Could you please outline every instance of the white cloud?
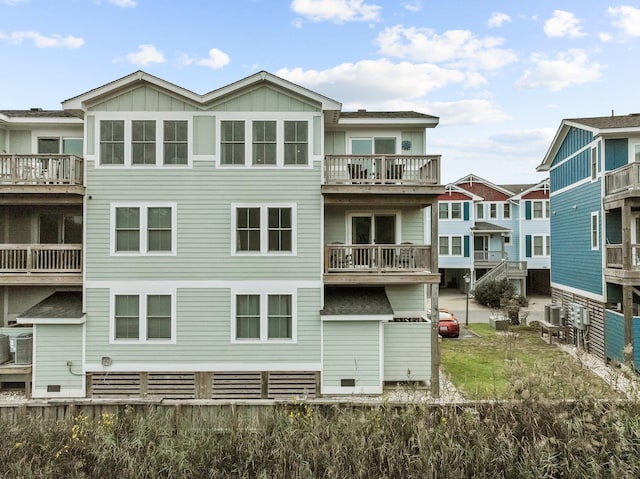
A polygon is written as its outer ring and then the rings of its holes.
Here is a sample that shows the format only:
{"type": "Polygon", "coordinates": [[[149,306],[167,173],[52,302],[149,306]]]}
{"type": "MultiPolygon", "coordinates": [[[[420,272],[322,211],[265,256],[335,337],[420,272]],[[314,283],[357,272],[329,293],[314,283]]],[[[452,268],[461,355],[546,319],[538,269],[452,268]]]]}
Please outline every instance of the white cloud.
{"type": "Polygon", "coordinates": [[[573,13],[561,10],[555,10],[553,16],[544,23],[544,33],[549,37],[561,37],[578,38],[584,36],[580,26],[580,20],[577,19],[573,13]]]}
{"type": "Polygon", "coordinates": [[[499,48],[504,42],[504,38],[492,37],[478,38],[471,32],[467,30],[449,30],[438,36],[432,29],[397,26],[384,29],[376,40],[380,48],[380,52],[386,55],[423,62],[446,63],[453,67],[464,67],[482,70],[496,70],[517,60],[517,56],[510,50],[499,48]]]}
{"type": "Polygon", "coordinates": [[[12,6],[16,5],[20,3],[25,3],[31,0],[0,0],[0,4],[3,4],[12,6]]]}
{"type": "Polygon", "coordinates": [[[421,2],[418,0],[416,0],[412,2],[405,2],[403,5],[404,8],[412,12],[417,12],[421,10],[422,8],[421,2]]]}
{"type": "Polygon", "coordinates": [[[635,37],[640,37],[640,9],[629,6],[619,6],[617,7],[609,7],[607,13],[609,16],[613,17],[612,24],[620,29],[624,34],[635,37]]]}
{"type": "Polygon", "coordinates": [[[213,69],[218,69],[223,67],[227,65],[230,61],[229,55],[222,51],[216,48],[213,48],[208,51],[209,57],[202,59],[196,59],[183,55],[179,60],[181,64],[186,65],[193,65],[204,66],[213,69]]]}
{"type": "Polygon", "coordinates": [[[457,70],[441,68],[436,65],[426,63],[418,64],[407,62],[394,63],[386,59],[366,60],[355,63],[345,63],[326,70],[304,70],[300,68],[278,70],[277,75],[333,98],[347,99],[356,107],[364,104],[368,109],[389,101],[402,101],[419,98],[432,91],[443,88],[451,84],[465,84],[480,82],[476,75],[457,70]]]}
{"type": "Polygon", "coordinates": [[[581,49],[571,49],[566,52],[559,53],[553,58],[549,58],[545,55],[540,53],[534,53],[531,58],[534,67],[525,71],[524,75],[514,84],[518,88],[546,88],[552,91],[557,91],[567,87],[597,81],[601,78],[601,72],[605,67],[595,62],[590,62],[585,52],[581,49]]]}
{"type": "Polygon", "coordinates": [[[512,119],[508,114],[490,100],[482,99],[469,99],[453,102],[428,102],[427,109],[428,113],[441,117],[441,126],[496,123],[500,123],[512,119]]]}
{"type": "Polygon", "coordinates": [[[609,42],[613,40],[613,36],[609,33],[605,32],[601,32],[599,33],[598,34],[598,38],[603,42],[609,42]]]}
{"type": "Polygon", "coordinates": [[[58,35],[45,36],[35,31],[16,31],[11,33],[8,35],[2,35],[0,38],[9,38],[12,44],[20,45],[27,40],[32,40],[37,48],[80,48],[85,43],[84,39],[70,35],[65,37],[58,35]]]}
{"type": "Polygon", "coordinates": [[[337,23],[341,23],[353,21],[375,21],[379,19],[379,13],[382,7],[371,4],[367,4],[362,0],[292,0],[291,7],[294,12],[315,22],[330,21],[337,23]]]}
{"type": "Polygon", "coordinates": [[[130,53],[126,55],[127,60],[131,63],[137,65],[148,65],[154,63],[164,63],[165,61],[164,55],[153,45],[146,44],[139,46],[139,51],[134,53],[130,53]]]}
{"type": "Polygon", "coordinates": [[[119,7],[127,8],[131,8],[136,6],[136,0],[109,0],[109,4],[110,3],[119,7]]]}
{"type": "Polygon", "coordinates": [[[498,12],[494,12],[488,21],[488,28],[495,28],[500,27],[507,22],[511,22],[511,17],[506,14],[498,12]]]}

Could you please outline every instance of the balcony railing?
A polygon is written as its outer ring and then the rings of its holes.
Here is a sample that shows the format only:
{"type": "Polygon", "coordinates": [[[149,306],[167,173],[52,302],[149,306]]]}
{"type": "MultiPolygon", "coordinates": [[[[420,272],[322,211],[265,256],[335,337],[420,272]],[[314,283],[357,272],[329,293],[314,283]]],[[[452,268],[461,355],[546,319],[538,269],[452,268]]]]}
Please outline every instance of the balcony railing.
{"type": "Polygon", "coordinates": [[[621,244],[609,244],[605,246],[606,256],[606,268],[640,271],[640,244],[629,244],[630,252],[627,262],[629,264],[625,264],[624,257],[624,246],[621,244]]]}
{"type": "Polygon", "coordinates": [[[327,155],[325,158],[324,179],[326,185],[351,184],[380,185],[440,185],[440,155],[420,156],[386,155],[327,155]]]}
{"type": "Polygon", "coordinates": [[[27,274],[36,273],[82,273],[82,244],[0,244],[0,274],[7,273],[23,273],[27,274]]]}
{"type": "Polygon", "coordinates": [[[19,184],[34,185],[70,185],[74,186],[83,184],[83,159],[73,155],[44,155],[38,154],[28,155],[0,154],[0,185],[15,185],[19,184]]]}
{"type": "Polygon", "coordinates": [[[607,173],[605,176],[605,194],[609,195],[633,189],[640,189],[640,162],[634,162],[607,173]]]}
{"type": "Polygon", "coordinates": [[[486,263],[496,263],[501,261],[505,259],[505,254],[501,251],[482,251],[474,251],[474,258],[475,262],[486,263]]]}
{"type": "Polygon", "coordinates": [[[396,245],[339,245],[334,244],[325,246],[325,273],[345,272],[380,273],[430,271],[431,263],[431,247],[423,245],[412,245],[408,244],[396,245]]]}

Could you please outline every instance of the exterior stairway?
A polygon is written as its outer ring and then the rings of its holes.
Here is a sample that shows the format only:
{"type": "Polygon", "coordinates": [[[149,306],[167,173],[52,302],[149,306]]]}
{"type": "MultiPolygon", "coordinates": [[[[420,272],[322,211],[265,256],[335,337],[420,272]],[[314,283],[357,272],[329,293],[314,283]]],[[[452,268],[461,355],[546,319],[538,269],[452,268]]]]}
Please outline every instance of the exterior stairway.
{"type": "Polygon", "coordinates": [[[503,279],[514,280],[520,280],[521,284],[520,294],[524,296],[526,291],[527,263],[526,261],[510,261],[503,259],[499,264],[490,270],[475,282],[474,289],[483,284],[491,280],[495,280],[498,281],[503,279]]]}

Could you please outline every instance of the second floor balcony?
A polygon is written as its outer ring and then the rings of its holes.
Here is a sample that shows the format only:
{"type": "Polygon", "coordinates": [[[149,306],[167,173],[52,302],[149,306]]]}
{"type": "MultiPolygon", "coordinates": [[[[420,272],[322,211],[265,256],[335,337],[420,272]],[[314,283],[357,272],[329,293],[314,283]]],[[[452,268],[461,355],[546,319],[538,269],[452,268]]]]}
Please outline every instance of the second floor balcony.
{"type": "Polygon", "coordinates": [[[69,192],[81,193],[83,189],[83,162],[82,158],[72,155],[28,154],[0,154],[0,192],[5,193],[15,192],[20,193],[34,193],[47,191],[54,193],[64,193],[69,192]]]}
{"type": "Polygon", "coordinates": [[[325,156],[322,192],[325,196],[325,203],[338,203],[359,201],[363,204],[370,204],[383,198],[386,203],[392,202],[427,205],[436,201],[436,196],[444,192],[444,188],[440,183],[440,155],[328,155],[325,156]]]}
{"type": "Polygon", "coordinates": [[[66,284],[73,285],[82,284],[82,244],[0,244],[0,285],[21,284],[66,284]]]}
{"type": "Polygon", "coordinates": [[[629,197],[640,197],[640,162],[633,162],[609,172],[604,176],[605,186],[605,200],[608,201],[618,199],[623,199],[629,197]]]}
{"type": "Polygon", "coordinates": [[[425,245],[404,244],[382,245],[352,244],[332,244],[325,247],[325,255],[324,278],[325,284],[342,284],[357,285],[420,283],[439,282],[439,273],[432,274],[431,267],[431,246],[425,245]]]}
{"type": "Polygon", "coordinates": [[[608,244],[605,246],[606,262],[605,277],[610,281],[623,284],[628,281],[631,284],[635,284],[640,281],[640,244],[631,243],[627,245],[619,244],[608,244]]]}

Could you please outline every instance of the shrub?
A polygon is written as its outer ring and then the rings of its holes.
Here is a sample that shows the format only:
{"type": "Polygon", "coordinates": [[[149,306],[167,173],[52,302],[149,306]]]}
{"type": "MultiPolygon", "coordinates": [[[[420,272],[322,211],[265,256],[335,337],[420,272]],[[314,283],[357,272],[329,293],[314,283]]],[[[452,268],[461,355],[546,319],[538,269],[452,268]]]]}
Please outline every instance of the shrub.
{"type": "Polygon", "coordinates": [[[501,301],[504,296],[511,297],[515,294],[513,285],[506,278],[501,280],[490,280],[478,286],[475,290],[474,297],[477,302],[490,308],[497,309],[501,307],[501,301]]]}

